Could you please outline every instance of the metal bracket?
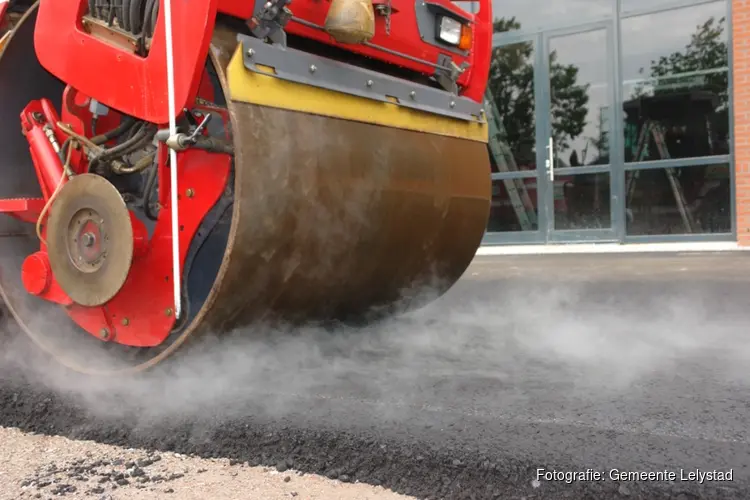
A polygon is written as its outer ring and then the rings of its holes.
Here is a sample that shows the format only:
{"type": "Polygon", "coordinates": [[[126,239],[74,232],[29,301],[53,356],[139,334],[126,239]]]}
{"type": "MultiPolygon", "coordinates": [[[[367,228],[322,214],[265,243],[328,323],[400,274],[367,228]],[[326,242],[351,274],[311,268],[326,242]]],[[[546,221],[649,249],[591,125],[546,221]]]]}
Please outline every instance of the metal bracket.
{"type": "Polygon", "coordinates": [[[157,131],[154,137],[154,141],[164,142],[170,148],[176,151],[183,151],[196,144],[204,129],[208,124],[213,115],[207,114],[198,126],[194,126],[195,120],[186,109],[186,117],[189,116],[188,121],[191,125],[192,133],[188,134],[180,132],[174,135],[170,135],[169,129],[162,129],[157,131]]]}
{"type": "Polygon", "coordinates": [[[484,123],[483,104],[442,90],[348,64],[290,48],[285,48],[268,44],[254,37],[238,34],[237,38],[243,49],[243,61],[245,68],[258,74],[336,91],[382,102],[392,102],[394,97],[401,106],[468,121],[484,123]],[[260,65],[274,68],[274,73],[259,70],[256,65],[260,65]]]}
{"type": "Polygon", "coordinates": [[[274,43],[286,47],[286,33],[282,30],[293,16],[292,12],[287,6],[293,0],[268,0],[264,5],[262,10],[257,14],[253,15],[247,24],[253,34],[260,39],[268,38],[274,43]]]}
{"type": "Polygon", "coordinates": [[[446,90],[454,94],[458,94],[458,88],[457,81],[460,76],[470,67],[469,63],[465,61],[459,66],[455,64],[450,56],[443,54],[439,54],[438,59],[438,64],[442,68],[436,68],[434,76],[440,85],[446,90]],[[442,69],[446,67],[452,68],[449,70],[442,69]]]}
{"type": "Polygon", "coordinates": [[[372,1],[375,12],[379,15],[385,17],[385,31],[387,35],[390,35],[391,21],[391,15],[399,11],[392,6],[392,0],[374,0],[372,1]]]}

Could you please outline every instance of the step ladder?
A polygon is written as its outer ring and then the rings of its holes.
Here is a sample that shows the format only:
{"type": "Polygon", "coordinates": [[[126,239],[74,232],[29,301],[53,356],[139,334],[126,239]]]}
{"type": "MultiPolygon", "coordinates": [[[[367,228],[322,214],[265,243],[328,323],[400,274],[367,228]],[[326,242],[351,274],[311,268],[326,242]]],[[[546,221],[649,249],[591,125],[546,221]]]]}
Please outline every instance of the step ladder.
{"type": "MultiPolygon", "coordinates": [[[[518,171],[513,154],[505,140],[506,134],[503,124],[497,114],[497,109],[489,89],[485,94],[485,107],[489,129],[488,140],[489,150],[499,171],[505,173],[518,171]]],[[[526,231],[533,230],[537,225],[537,215],[523,179],[502,179],[512,205],[522,229],[526,231]]]]}
{"type": "MultiPolygon", "coordinates": [[[[648,142],[649,134],[653,136],[659,155],[661,159],[669,159],[671,158],[667,149],[663,130],[661,126],[652,120],[647,120],[644,124],[638,139],[636,150],[635,161],[643,161],[646,154],[648,142]]],[[[694,233],[696,224],[687,206],[687,202],[676,175],[674,166],[664,169],[670,184],[677,206],[686,229],[688,233],[694,233]]],[[[629,178],[626,187],[626,206],[629,206],[635,191],[635,184],[640,175],[640,171],[636,170],[629,178]]]]}

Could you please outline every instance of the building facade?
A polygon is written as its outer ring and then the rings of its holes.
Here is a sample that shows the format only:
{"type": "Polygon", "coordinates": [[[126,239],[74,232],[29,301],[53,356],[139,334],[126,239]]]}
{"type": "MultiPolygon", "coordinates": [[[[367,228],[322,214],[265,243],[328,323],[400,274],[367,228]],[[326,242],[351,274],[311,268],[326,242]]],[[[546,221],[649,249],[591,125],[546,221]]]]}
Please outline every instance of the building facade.
{"type": "Polygon", "coordinates": [[[573,243],[732,242],[750,246],[750,104],[743,98],[750,97],[750,0],[494,0],[493,58],[487,95],[492,132],[489,150],[492,161],[493,202],[484,245],[507,245],[573,243]]]}

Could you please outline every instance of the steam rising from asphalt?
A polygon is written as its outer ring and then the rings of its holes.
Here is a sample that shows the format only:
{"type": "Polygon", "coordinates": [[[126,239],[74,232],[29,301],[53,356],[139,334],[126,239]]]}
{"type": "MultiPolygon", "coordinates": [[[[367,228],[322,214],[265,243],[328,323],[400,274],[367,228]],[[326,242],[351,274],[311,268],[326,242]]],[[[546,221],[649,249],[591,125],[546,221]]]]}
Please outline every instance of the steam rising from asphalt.
{"type": "MultiPolygon", "coordinates": [[[[260,413],[275,418],[294,413],[322,412],[351,399],[375,402],[372,418],[400,419],[442,404],[438,411],[453,411],[465,414],[517,410],[518,416],[534,404],[533,389],[564,392],[569,398],[616,398],[640,387],[654,377],[673,377],[678,367],[729,345],[732,353],[722,353],[722,369],[726,374],[739,373],[750,354],[745,342],[737,342],[745,334],[744,321],[719,318],[701,295],[655,293],[646,297],[637,292],[626,302],[627,291],[608,301],[601,292],[582,284],[533,286],[517,282],[471,282],[471,267],[464,280],[439,300],[418,311],[362,328],[276,328],[257,326],[254,331],[236,332],[221,343],[186,355],[178,361],[134,379],[111,380],[83,378],[63,373],[55,367],[31,362],[24,365],[25,375],[43,386],[68,395],[101,417],[134,416],[144,422],[174,418],[221,418],[260,413]],[[473,404],[450,408],[451,395],[461,391],[469,379],[478,391],[473,404]]],[[[5,364],[26,356],[5,346],[5,364]]],[[[551,419],[567,410],[559,407],[545,409],[551,419]]]]}

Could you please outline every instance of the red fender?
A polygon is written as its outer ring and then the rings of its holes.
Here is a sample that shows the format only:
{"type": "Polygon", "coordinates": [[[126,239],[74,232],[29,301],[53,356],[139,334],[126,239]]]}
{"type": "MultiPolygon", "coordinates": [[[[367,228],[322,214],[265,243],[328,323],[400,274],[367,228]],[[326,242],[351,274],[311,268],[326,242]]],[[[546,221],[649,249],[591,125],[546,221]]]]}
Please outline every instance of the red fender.
{"type": "MultiPolygon", "coordinates": [[[[88,0],[40,0],[35,33],[35,50],[41,65],[51,73],[79,91],[118,111],[152,123],[163,124],[169,122],[165,31],[162,0],[152,46],[147,57],[141,57],[89,35],[84,29],[81,19],[88,9],[88,0]]],[[[175,108],[178,112],[195,99],[215,24],[218,0],[172,0],[172,15],[174,58],[175,108]]]]}
{"type": "Polygon", "coordinates": [[[2,29],[3,28],[6,21],[5,16],[7,9],[9,5],[9,1],[7,0],[0,0],[0,29],[2,29]]]}

